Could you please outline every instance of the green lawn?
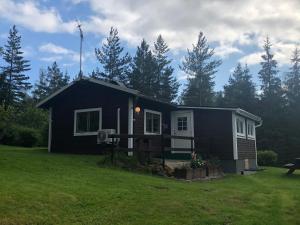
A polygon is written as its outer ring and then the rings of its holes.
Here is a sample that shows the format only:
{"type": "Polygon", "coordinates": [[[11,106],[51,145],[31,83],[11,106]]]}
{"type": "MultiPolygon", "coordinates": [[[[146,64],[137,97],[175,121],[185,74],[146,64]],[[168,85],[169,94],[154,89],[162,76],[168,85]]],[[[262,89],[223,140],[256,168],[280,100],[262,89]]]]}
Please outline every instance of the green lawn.
{"type": "Polygon", "coordinates": [[[300,224],[300,171],[289,177],[284,175],[285,170],[277,168],[269,168],[262,172],[249,176],[230,175],[223,179],[206,182],[186,182],[123,171],[117,169],[101,168],[96,164],[101,160],[101,156],[49,154],[43,149],[29,149],[13,147],[0,146],[0,224],[135,224],[139,225],[146,224],[163,225],[180,224],[258,224],[267,225],[300,224]]]}

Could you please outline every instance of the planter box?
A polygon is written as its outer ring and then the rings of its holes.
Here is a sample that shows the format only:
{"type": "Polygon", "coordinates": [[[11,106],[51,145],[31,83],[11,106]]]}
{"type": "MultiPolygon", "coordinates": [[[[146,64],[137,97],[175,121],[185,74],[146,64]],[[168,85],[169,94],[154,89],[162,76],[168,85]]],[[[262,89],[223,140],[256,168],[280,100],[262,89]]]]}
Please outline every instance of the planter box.
{"type": "Polygon", "coordinates": [[[207,167],[208,171],[208,177],[218,177],[223,176],[223,172],[221,168],[222,167],[216,166],[209,166],[207,167]]]}
{"type": "Polygon", "coordinates": [[[202,179],[206,177],[206,169],[204,168],[195,168],[197,169],[188,168],[180,169],[176,168],[174,172],[174,175],[176,178],[189,180],[198,179],[202,179]]]}

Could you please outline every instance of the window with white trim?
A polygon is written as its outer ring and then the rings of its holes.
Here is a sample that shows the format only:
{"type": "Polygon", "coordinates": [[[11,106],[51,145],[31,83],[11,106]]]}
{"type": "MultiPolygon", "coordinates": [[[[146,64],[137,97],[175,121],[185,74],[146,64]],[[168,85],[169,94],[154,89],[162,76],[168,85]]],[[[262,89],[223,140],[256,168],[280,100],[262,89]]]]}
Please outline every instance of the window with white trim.
{"type": "Polygon", "coordinates": [[[246,132],[245,129],[245,119],[241,117],[236,117],[236,131],[238,136],[245,137],[246,132]]]}
{"type": "Polygon", "coordinates": [[[91,108],[89,109],[85,109],[75,110],[74,113],[74,135],[96,135],[99,129],[100,130],[101,128],[101,124],[102,120],[101,115],[101,108],[91,108]]]}
{"type": "Polygon", "coordinates": [[[252,121],[247,121],[247,134],[248,138],[253,138],[254,140],[255,136],[255,123],[252,121]]]}
{"type": "Polygon", "coordinates": [[[147,134],[161,134],[161,113],[156,111],[149,110],[145,110],[144,113],[144,133],[147,134]]]}
{"type": "Polygon", "coordinates": [[[178,117],[177,120],[177,130],[180,131],[186,131],[187,129],[187,117],[178,117]]]}

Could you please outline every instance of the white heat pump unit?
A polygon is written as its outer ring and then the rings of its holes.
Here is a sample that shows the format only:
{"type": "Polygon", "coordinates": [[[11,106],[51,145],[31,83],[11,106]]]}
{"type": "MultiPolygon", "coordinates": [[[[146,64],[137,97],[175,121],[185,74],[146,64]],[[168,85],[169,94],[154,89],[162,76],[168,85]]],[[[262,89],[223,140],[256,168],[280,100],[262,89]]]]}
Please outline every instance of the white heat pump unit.
{"type": "Polygon", "coordinates": [[[105,143],[110,144],[108,143],[112,143],[112,138],[109,138],[108,135],[112,134],[116,134],[116,130],[114,129],[101,129],[103,130],[99,130],[97,136],[97,144],[105,143]]]}

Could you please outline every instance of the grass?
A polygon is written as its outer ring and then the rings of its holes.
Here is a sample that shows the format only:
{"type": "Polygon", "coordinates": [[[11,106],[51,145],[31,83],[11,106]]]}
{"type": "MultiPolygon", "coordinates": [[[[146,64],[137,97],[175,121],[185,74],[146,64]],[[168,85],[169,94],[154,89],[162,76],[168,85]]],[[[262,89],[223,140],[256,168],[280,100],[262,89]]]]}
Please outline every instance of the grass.
{"type": "Polygon", "coordinates": [[[279,168],[268,168],[264,171],[251,176],[229,175],[223,179],[206,182],[186,182],[123,171],[119,169],[97,167],[97,162],[103,160],[101,156],[50,154],[44,149],[29,149],[16,147],[0,146],[0,224],[114,224],[152,224],[156,225],[187,224],[260,224],[265,225],[300,224],[300,171],[289,177],[283,174],[287,171],[279,168]]]}

